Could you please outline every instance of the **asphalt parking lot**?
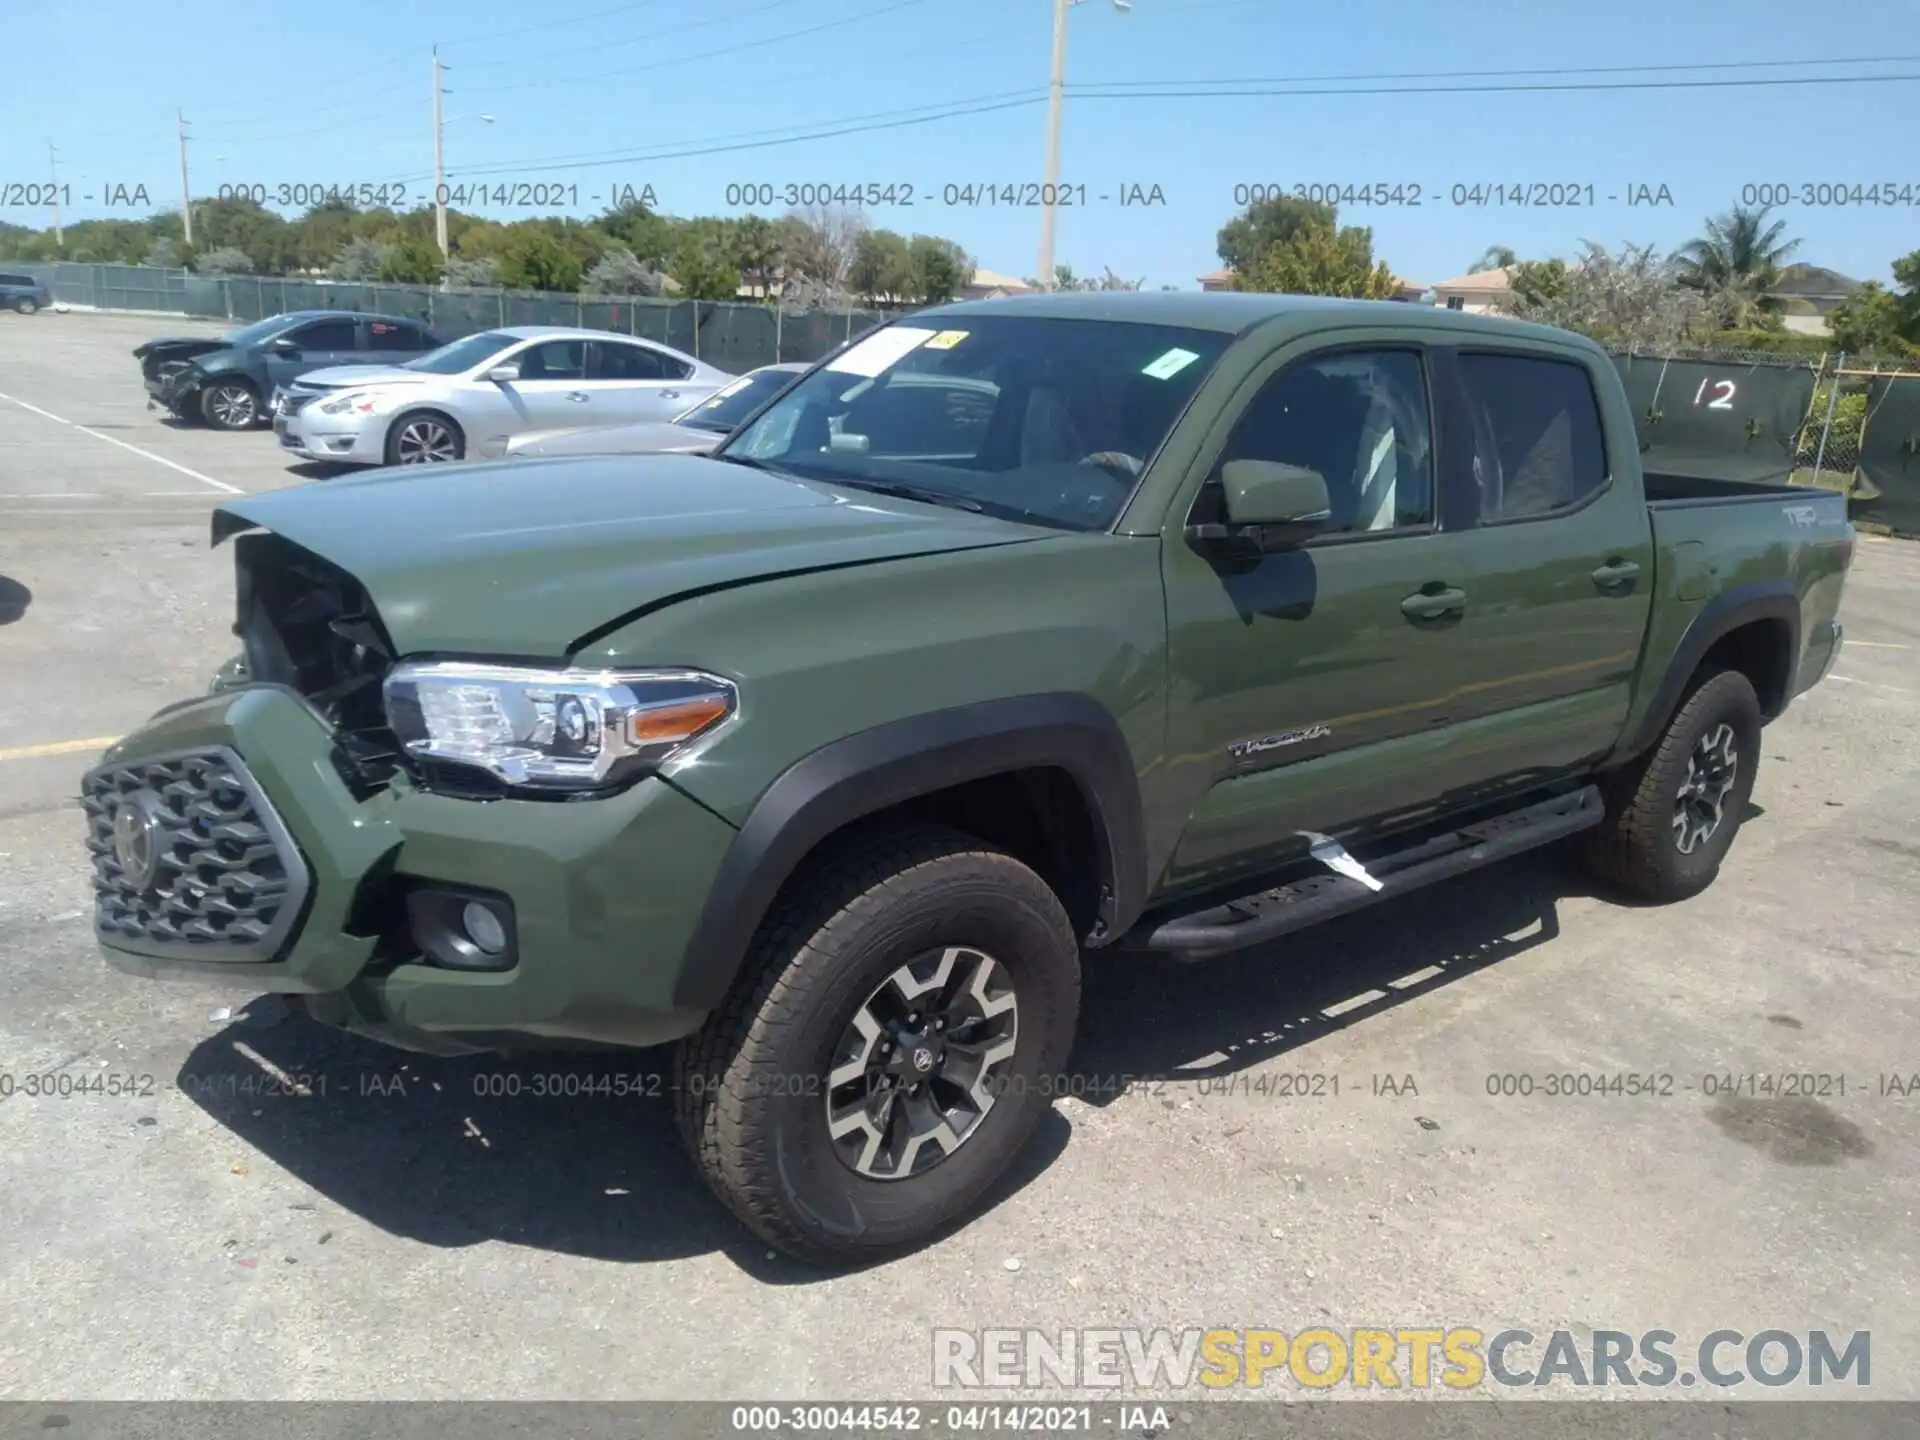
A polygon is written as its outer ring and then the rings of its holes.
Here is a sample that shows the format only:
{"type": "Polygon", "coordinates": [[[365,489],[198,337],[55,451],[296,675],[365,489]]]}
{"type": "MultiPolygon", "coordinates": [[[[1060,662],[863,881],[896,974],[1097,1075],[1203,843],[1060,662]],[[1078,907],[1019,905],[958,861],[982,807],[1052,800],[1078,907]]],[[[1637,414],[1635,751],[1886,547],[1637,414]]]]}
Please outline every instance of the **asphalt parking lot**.
{"type": "Polygon", "coordinates": [[[1470,1326],[1493,1331],[1872,1332],[1872,1398],[1920,1398],[1920,1091],[1900,1093],[1920,1069],[1920,545],[1862,543],[1843,611],[1849,645],[1833,676],[1769,732],[1752,815],[1717,886],[1677,908],[1634,909],[1601,897],[1558,855],[1540,856],[1348,919],[1279,948],[1199,968],[1105,959],[1090,967],[1078,1075],[1139,1077],[1115,1091],[1062,1101],[994,1209],[926,1253],[863,1273],[824,1275],[771,1256],[709,1200],[675,1143],[663,1098],[486,1099],[490,1076],[555,1071],[553,1061],[443,1062],[407,1057],[325,1031],[245,994],[149,984],[109,972],[93,946],[76,780],[106,742],[203,684],[231,651],[229,557],[208,549],[208,515],[225,495],[296,484],[267,431],[233,436],[174,426],[147,410],[131,346],[194,323],[151,317],[45,314],[0,325],[0,1077],[15,1077],[0,1114],[0,1395],[17,1398],[895,1398],[932,1395],[933,1328],[1470,1326]],[[1672,1075],[1670,1094],[1547,1097],[1547,1075],[1672,1075]],[[1845,1092],[1706,1094],[1704,1076],[1844,1076],[1845,1092]],[[26,1076],[129,1077],[133,1093],[25,1094],[26,1076]],[[1489,1076],[1540,1077],[1531,1097],[1489,1094],[1489,1076]],[[274,1072],[308,1078],[306,1098],[268,1093],[274,1072]]]}

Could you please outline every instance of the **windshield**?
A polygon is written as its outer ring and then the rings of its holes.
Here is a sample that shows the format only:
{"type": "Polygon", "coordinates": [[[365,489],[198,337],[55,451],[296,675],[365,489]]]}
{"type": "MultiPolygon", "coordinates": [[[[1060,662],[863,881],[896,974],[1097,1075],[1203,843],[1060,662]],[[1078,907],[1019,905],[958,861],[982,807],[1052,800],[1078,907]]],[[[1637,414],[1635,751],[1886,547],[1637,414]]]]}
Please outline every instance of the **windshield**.
{"type": "Polygon", "coordinates": [[[674,423],[724,433],[730,431],[781,388],[793,381],[799,371],[762,369],[740,377],[706,399],[675,416],[674,423]]]}
{"type": "Polygon", "coordinates": [[[250,325],[226,333],[220,337],[223,343],[237,347],[249,345],[271,337],[297,323],[299,316],[282,314],[265,318],[250,325]]]}
{"type": "Polygon", "coordinates": [[[454,341],[424,355],[403,363],[399,368],[441,375],[460,374],[475,367],[502,349],[516,343],[516,337],[498,332],[483,332],[454,341]]]}
{"type": "Polygon", "coordinates": [[[1078,530],[1108,527],[1231,336],[1216,332],[1122,322],[1000,315],[955,317],[956,328],[941,329],[930,316],[878,330],[802,381],[721,447],[719,454],[857,488],[900,491],[903,486],[966,507],[1078,530]]]}

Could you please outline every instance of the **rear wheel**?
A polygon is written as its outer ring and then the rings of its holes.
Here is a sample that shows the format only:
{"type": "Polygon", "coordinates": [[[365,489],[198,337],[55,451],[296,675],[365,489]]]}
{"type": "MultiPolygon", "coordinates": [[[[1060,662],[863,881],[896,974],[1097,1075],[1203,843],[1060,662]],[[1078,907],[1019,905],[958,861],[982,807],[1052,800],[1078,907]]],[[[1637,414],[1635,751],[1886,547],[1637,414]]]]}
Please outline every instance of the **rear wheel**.
{"type": "Polygon", "coordinates": [[[390,429],[386,447],[387,464],[407,465],[452,462],[464,458],[465,438],[460,426],[450,418],[437,412],[421,411],[402,416],[390,429]]]}
{"type": "Polygon", "coordinates": [[[216,429],[231,431],[250,429],[259,423],[263,412],[259,397],[251,383],[241,380],[216,380],[204,386],[199,393],[199,406],[202,417],[216,429]]]}
{"type": "Polygon", "coordinates": [[[1711,884],[1738,831],[1753,787],[1760,750],[1761,710],[1751,682],[1740,672],[1719,669],[1700,676],[1677,710],[1659,742],[1636,763],[1607,782],[1608,819],[1587,837],[1585,852],[1589,867],[1602,877],[1643,899],[1671,902],[1697,894],[1711,884]]]}
{"type": "Polygon", "coordinates": [[[851,841],[792,887],[767,918],[729,999],[680,1050],[677,1098],[682,1131],[709,1185],[760,1238],[794,1256],[821,1264],[873,1260],[923,1244],[969,1212],[1032,1137],[1070,1050],[1079,1004],[1079,947],[1054,891],[1020,861],[971,837],[940,828],[913,826],[851,841]]]}

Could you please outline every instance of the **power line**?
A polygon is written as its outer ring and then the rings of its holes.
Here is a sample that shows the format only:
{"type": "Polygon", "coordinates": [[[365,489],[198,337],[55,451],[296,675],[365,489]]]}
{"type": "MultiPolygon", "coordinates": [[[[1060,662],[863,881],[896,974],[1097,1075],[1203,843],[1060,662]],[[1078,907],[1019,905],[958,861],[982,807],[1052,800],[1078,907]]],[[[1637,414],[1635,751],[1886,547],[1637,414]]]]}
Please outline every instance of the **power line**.
{"type": "Polygon", "coordinates": [[[1784,60],[1645,64],[1616,66],[1520,67],[1510,69],[1322,74],[1294,76],[1095,82],[1111,88],[1152,87],[1195,84],[1212,85],[1366,82],[1395,80],[1472,79],[1514,76],[1595,75],[1737,69],[1763,69],[1831,65],[1920,63],[1920,55],[1897,56],[1839,57],[1784,60]]]}
{"type": "MultiPolygon", "coordinates": [[[[1132,99],[1359,96],[1405,94],[1559,93],[1758,87],[1819,84],[1824,85],[1868,84],[1920,80],[1920,73],[1859,76],[1824,76],[1707,80],[1654,80],[1638,82],[1555,83],[1434,86],[1331,87],[1307,89],[1265,89],[1117,90],[1103,84],[1069,87],[1069,94],[1088,99],[1132,99]]],[[[1236,82],[1213,82],[1214,87],[1236,82]]]]}
{"type": "Polygon", "coordinates": [[[616,70],[569,76],[557,79],[494,87],[489,94],[562,85],[573,86],[581,83],[667,69],[694,62],[738,53],[870,20],[914,6],[930,3],[930,0],[894,0],[894,2],[858,14],[709,51],[616,70]]]}
{"type": "MultiPolygon", "coordinates": [[[[640,44],[652,44],[664,36],[731,23],[773,10],[791,8],[792,0],[770,0],[765,3],[749,9],[693,22],[665,27],[645,35],[596,43],[592,47],[596,52],[640,44]]],[[[574,58],[581,52],[577,48],[561,52],[552,52],[487,61],[466,62],[464,68],[470,71],[531,64],[547,60],[574,58]]]]}

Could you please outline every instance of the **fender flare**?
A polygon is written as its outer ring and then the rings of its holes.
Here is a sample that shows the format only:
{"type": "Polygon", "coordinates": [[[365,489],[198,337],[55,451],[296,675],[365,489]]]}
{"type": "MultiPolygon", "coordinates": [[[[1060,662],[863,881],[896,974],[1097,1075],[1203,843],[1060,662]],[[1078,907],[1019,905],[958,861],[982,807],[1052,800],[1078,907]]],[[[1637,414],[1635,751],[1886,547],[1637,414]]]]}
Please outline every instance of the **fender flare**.
{"type": "Polygon", "coordinates": [[[1062,693],[1014,697],[923,714],[862,731],[812,751],[785,770],[756,802],[722,861],[675,983],[674,1005],[706,1011],[720,1006],[778,892],[817,844],[850,823],[913,798],[958,784],[1035,767],[1057,767],[1072,777],[1092,817],[1102,889],[1099,938],[1118,936],[1144,907],[1147,879],[1143,806],[1132,754],[1111,711],[1085,695],[1062,693]]]}
{"type": "Polygon", "coordinates": [[[1630,760],[1656,743],[1683,699],[1686,688],[1708,651],[1726,635],[1748,624],[1763,620],[1784,622],[1789,636],[1782,707],[1794,693],[1795,671],[1800,653],[1801,598],[1790,579],[1755,581],[1729,588],[1707,602],[1691,621],[1675,649],[1652,700],[1628,737],[1615,752],[1615,761],[1630,760]]]}

